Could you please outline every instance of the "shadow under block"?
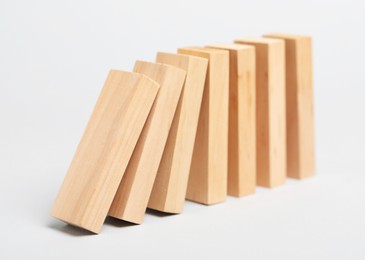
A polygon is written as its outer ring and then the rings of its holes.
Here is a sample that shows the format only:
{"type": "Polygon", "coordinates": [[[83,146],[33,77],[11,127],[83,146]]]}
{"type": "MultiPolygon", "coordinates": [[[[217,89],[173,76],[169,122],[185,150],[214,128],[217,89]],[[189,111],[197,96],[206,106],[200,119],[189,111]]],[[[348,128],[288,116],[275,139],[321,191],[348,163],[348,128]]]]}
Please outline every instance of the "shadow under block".
{"type": "Polygon", "coordinates": [[[229,81],[229,51],[196,47],[180,48],[177,53],[201,57],[209,60],[208,69],[204,89],[195,143],[194,147],[186,198],[189,200],[209,205],[221,202],[225,200],[227,194],[228,140],[228,115],[229,81]]]}
{"type": "Polygon", "coordinates": [[[180,96],[185,79],[186,73],[184,70],[168,65],[147,62],[137,61],[134,68],[134,72],[143,74],[160,84],[160,89],[142,132],[136,146],[125,173],[109,211],[110,216],[138,224],[142,223],[152,189],[169,132],[180,96]]]}
{"type": "Polygon", "coordinates": [[[256,49],[256,108],[257,118],[256,132],[257,152],[257,184],[266,187],[275,187],[284,183],[286,178],[286,121],[285,98],[285,45],[283,40],[263,38],[243,38],[235,41],[235,43],[253,45],[256,49]]]}
{"type": "Polygon", "coordinates": [[[283,39],[285,41],[286,63],[286,104],[287,108],[286,112],[287,120],[287,176],[300,179],[315,175],[315,154],[314,131],[313,93],[312,72],[312,46],[311,37],[305,36],[277,34],[264,35],[264,37],[283,39]]]}
{"type": "Polygon", "coordinates": [[[125,170],[152,106],[159,89],[159,85],[145,76],[135,73],[111,70],[105,83],[76,152],[54,204],[51,215],[70,224],[86,229],[95,233],[99,233],[107,214],[125,170]]]}
{"type": "Polygon", "coordinates": [[[187,55],[163,53],[157,53],[156,62],[171,65],[182,69],[187,72],[185,82],[176,111],[157,174],[148,204],[148,207],[157,210],[170,213],[181,213],[183,209],[190,170],[191,163],[202,98],[208,63],[207,59],[187,55]]]}
{"type": "Polygon", "coordinates": [[[256,182],[256,100],[255,47],[249,45],[231,44],[214,44],[206,47],[228,50],[230,54],[229,83],[229,107],[228,162],[228,194],[234,196],[244,196],[255,192],[256,182]]]}

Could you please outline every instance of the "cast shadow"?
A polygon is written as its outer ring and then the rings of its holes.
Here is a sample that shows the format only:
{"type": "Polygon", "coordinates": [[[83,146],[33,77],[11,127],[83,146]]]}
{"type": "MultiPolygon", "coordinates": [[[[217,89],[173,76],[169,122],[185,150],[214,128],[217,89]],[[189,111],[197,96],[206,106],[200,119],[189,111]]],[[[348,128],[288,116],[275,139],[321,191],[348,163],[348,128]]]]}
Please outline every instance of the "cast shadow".
{"type": "MultiPolygon", "coordinates": [[[[75,226],[59,221],[55,220],[48,224],[48,227],[59,232],[72,236],[78,237],[83,236],[88,236],[95,235],[97,234],[79,227],[75,226]]],[[[137,224],[133,223],[115,218],[108,216],[105,220],[104,225],[111,226],[119,228],[125,228],[135,226],[140,226],[137,224]]],[[[147,209],[146,214],[152,215],[156,217],[163,218],[176,215],[178,214],[166,213],[151,209],[147,209]]]]}
{"type": "Polygon", "coordinates": [[[52,229],[68,235],[77,237],[84,236],[88,236],[95,235],[97,234],[87,230],[86,230],[76,226],[71,225],[66,223],[53,221],[49,225],[48,223],[48,227],[52,229]]]}
{"type": "Polygon", "coordinates": [[[162,218],[165,218],[166,217],[178,215],[178,214],[171,213],[167,213],[159,211],[153,209],[147,208],[146,213],[147,214],[162,218]]]}
{"type": "Polygon", "coordinates": [[[109,216],[105,219],[104,225],[108,225],[120,228],[124,228],[134,226],[138,226],[138,224],[133,223],[119,219],[109,216]]]}

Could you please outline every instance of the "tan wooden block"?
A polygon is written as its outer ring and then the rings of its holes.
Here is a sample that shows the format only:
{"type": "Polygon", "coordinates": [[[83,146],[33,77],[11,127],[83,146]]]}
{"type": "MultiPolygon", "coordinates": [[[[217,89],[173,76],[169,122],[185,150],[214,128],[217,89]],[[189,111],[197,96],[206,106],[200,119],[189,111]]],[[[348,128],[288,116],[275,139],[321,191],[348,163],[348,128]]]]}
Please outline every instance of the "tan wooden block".
{"type": "Polygon", "coordinates": [[[243,38],[235,41],[236,43],[253,45],[256,49],[256,95],[257,131],[256,135],[257,139],[257,184],[261,186],[270,187],[275,187],[284,183],[286,178],[286,120],[285,97],[285,44],[283,40],[263,38],[243,38]]]}
{"type": "Polygon", "coordinates": [[[201,109],[199,119],[197,133],[194,148],[186,198],[190,200],[208,205],[224,201],[226,197],[227,191],[228,124],[228,106],[229,84],[229,51],[197,47],[180,48],[177,53],[201,57],[209,60],[207,75],[204,89],[201,109]]]}
{"type": "Polygon", "coordinates": [[[158,84],[145,76],[135,73],[112,70],[108,76],[71,164],[57,197],[51,213],[54,217],[71,224],[86,229],[95,233],[99,233],[113,199],[138,139],[152,106],[159,88],[158,84]]]}
{"type": "Polygon", "coordinates": [[[287,119],[286,123],[287,137],[287,175],[290,177],[300,179],[315,175],[315,155],[313,101],[312,64],[312,44],[311,37],[298,35],[278,34],[268,34],[263,37],[282,39],[285,41],[286,63],[286,104],[287,108],[286,113],[287,119]]]}
{"type": "Polygon", "coordinates": [[[255,192],[256,182],[256,98],[255,47],[249,45],[233,44],[214,44],[206,47],[228,50],[230,54],[229,103],[229,123],[228,162],[228,194],[239,197],[251,194],[255,192]]]}
{"type": "Polygon", "coordinates": [[[148,205],[148,207],[157,210],[170,213],[181,213],[183,209],[186,193],[197,127],[208,63],[207,59],[185,55],[165,53],[157,53],[156,62],[175,66],[187,72],[186,79],[170,131],[158,171],[148,205]]]}
{"type": "Polygon", "coordinates": [[[138,224],[142,222],[153,186],[163,152],[179,99],[185,79],[186,73],[184,70],[168,65],[147,62],[137,61],[134,68],[134,72],[142,73],[160,84],[160,89],[132,156],[123,178],[121,182],[111,207],[108,215],[121,219],[138,224]]]}

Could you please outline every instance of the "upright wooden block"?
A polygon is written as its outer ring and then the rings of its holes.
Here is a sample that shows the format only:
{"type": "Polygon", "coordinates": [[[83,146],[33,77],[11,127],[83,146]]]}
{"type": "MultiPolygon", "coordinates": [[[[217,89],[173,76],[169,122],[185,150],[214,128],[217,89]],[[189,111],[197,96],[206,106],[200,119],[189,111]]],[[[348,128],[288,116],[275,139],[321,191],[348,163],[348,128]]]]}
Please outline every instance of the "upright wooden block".
{"type": "Polygon", "coordinates": [[[269,34],[264,37],[282,39],[285,41],[286,63],[286,104],[287,108],[286,112],[287,120],[287,173],[289,177],[301,179],[315,175],[315,155],[314,132],[313,99],[312,68],[312,47],[311,38],[307,36],[279,34],[269,34]]]}
{"type": "Polygon", "coordinates": [[[121,182],[111,207],[108,215],[121,219],[138,224],[142,222],[147,206],[154,182],[169,132],[185,79],[186,71],[169,65],[137,61],[134,68],[134,72],[142,73],[160,84],[160,89],[147,121],[143,129],[124,176],[121,182]]]}
{"type": "Polygon", "coordinates": [[[202,98],[208,63],[207,59],[185,55],[164,53],[157,53],[156,62],[175,66],[187,72],[186,79],[170,131],[158,171],[149,202],[147,207],[157,210],[170,213],[181,213],[184,204],[190,169],[198,121],[202,98]]]}
{"type": "Polygon", "coordinates": [[[186,198],[190,200],[205,204],[212,204],[224,201],[227,193],[227,179],[228,135],[228,106],[229,84],[229,51],[206,48],[194,47],[188,48],[180,48],[177,53],[201,57],[205,58],[209,60],[208,70],[204,90],[195,143],[194,148],[186,198]]]}
{"type": "Polygon", "coordinates": [[[255,51],[255,47],[249,45],[231,44],[214,44],[207,47],[228,50],[230,54],[229,85],[229,123],[228,162],[228,194],[239,197],[254,193],[256,185],[256,96],[255,51]]]}
{"type": "Polygon", "coordinates": [[[112,70],[109,74],[87,126],[57,197],[51,214],[58,219],[94,232],[99,233],[120,182],[154,101],[159,88],[158,84],[145,76],[135,73],[112,70]]]}
{"type": "Polygon", "coordinates": [[[257,139],[257,183],[262,186],[269,187],[275,187],[284,183],[286,176],[286,125],[285,94],[285,45],[283,40],[263,38],[244,38],[236,40],[236,43],[253,45],[256,49],[256,95],[257,131],[256,135],[257,139]]]}

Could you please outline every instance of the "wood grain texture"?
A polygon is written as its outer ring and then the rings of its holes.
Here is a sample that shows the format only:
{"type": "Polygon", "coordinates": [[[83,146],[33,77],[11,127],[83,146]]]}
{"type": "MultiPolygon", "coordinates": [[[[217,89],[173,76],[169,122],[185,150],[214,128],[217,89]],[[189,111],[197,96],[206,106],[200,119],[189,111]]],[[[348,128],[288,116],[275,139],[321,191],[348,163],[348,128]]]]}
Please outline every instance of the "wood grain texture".
{"type": "Polygon", "coordinates": [[[256,91],[257,135],[257,184],[261,186],[270,187],[275,187],[284,183],[286,178],[286,125],[285,90],[285,45],[284,40],[263,38],[243,38],[235,41],[236,43],[253,45],[256,49],[256,91]]]}
{"type": "Polygon", "coordinates": [[[193,201],[209,205],[224,201],[227,193],[228,135],[228,112],[229,78],[229,51],[213,49],[196,47],[180,48],[177,53],[201,57],[209,60],[207,75],[204,90],[196,138],[195,142],[186,198],[193,201]]]}
{"type": "Polygon", "coordinates": [[[184,70],[168,65],[137,61],[134,68],[134,71],[145,75],[154,80],[160,84],[160,89],[132,156],[123,178],[121,182],[111,207],[108,215],[121,219],[138,224],[142,223],[147,206],[159,165],[167,139],[185,79],[186,73],[184,70]]]}
{"type": "Polygon", "coordinates": [[[314,125],[313,98],[312,61],[312,44],[311,37],[299,35],[277,34],[268,34],[263,37],[282,39],[285,41],[286,63],[286,104],[287,108],[286,112],[287,120],[287,173],[289,177],[301,179],[315,175],[315,158],[314,125]]]}
{"type": "Polygon", "coordinates": [[[156,62],[171,65],[177,67],[186,71],[186,78],[182,92],[170,131],[158,171],[149,202],[147,207],[157,210],[170,213],[181,213],[183,209],[186,193],[196,133],[202,98],[208,63],[207,59],[185,55],[165,53],[157,53],[156,62]]]}
{"type": "Polygon", "coordinates": [[[55,202],[51,214],[61,220],[99,234],[113,199],[138,139],[154,101],[159,88],[157,83],[140,74],[112,70],[109,74],[92,114],[55,202]]]}
{"type": "Polygon", "coordinates": [[[255,47],[249,45],[231,44],[214,44],[206,47],[228,50],[230,54],[229,85],[229,123],[228,162],[228,194],[239,197],[251,194],[255,192],[256,182],[256,82],[255,68],[256,69],[255,47]]]}

